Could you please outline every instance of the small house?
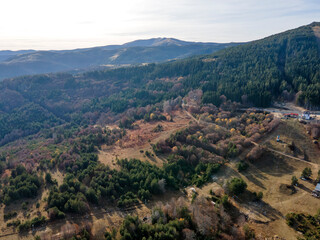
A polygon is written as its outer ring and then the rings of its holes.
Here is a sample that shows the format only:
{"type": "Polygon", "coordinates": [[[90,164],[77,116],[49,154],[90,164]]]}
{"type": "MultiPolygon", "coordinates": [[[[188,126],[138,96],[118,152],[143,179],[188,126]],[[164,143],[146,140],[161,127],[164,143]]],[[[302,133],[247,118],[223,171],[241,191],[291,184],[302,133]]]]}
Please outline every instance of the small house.
{"type": "Polygon", "coordinates": [[[304,113],[303,111],[302,118],[306,120],[310,120],[311,119],[310,112],[309,111],[305,111],[304,113]]]}

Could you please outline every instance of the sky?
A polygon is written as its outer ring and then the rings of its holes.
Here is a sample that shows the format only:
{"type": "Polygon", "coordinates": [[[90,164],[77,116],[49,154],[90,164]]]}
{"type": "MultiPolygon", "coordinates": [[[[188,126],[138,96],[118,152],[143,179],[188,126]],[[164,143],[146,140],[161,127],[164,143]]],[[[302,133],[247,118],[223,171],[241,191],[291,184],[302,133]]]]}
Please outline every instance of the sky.
{"type": "Polygon", "coordinates": [[[121,44],[138,39],[145,39],[157,37],[171,37],[189,41],[214,42],[244,42],[258,39],[316,21],[320,21],[320,0],[315,0],[0,0],[0,50],[34,49],[39,50],[70,49],[117,44],[121,44]]]}

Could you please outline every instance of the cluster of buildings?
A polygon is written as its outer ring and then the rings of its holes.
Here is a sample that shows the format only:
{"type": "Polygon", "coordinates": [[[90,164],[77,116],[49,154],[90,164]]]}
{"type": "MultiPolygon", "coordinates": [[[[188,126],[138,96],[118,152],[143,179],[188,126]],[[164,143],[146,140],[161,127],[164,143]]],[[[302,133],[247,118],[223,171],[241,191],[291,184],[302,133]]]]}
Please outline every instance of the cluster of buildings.
{"type": "MultiPolygon", "coordinates": [[[[311,120],[311,116],[309,111],[306,111],[302,113],[300,117],[305,120],[311,120]]],[[[283,115],[285,116],[283,117],[298,118],[299,118],[299,114],[297,113],[287,113],[283,115]]]]}

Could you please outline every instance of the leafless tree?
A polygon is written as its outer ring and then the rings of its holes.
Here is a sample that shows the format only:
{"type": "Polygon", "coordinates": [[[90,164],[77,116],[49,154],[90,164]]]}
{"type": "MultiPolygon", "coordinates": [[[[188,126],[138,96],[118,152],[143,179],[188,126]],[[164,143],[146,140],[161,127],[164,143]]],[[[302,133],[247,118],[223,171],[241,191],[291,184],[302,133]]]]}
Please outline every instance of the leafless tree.
{"type": "Polygon", "coordinates": [[[262,157],[263,153],[264,153],[264,149],[263,148],[259,146],[255,146],[247,155],[246,158],[250,161],[255,161],[262,157]]]}
{"type": "Polygon", "coordinates": [[[184,239],[189,240],[194,240],[196,239],[196,235],[194,231],[186,228],[187,229],[183,229],[182,232],[184,239]]]}

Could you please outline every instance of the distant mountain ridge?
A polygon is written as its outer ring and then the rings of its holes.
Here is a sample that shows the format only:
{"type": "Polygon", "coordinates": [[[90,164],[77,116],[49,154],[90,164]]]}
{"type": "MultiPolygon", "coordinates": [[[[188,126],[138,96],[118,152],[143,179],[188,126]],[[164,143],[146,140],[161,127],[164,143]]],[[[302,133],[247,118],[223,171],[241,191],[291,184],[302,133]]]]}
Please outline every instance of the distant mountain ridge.
{"type": "Polygon", "coordinates": [[[0,62],[4,61],[10,58],[11,57],[23,54],[34,52],[36,50],[21,50],[17,51],[3,50],[4,51],[0,51],[0,62]]]}
{"type": "Polygon", "coordinates": [[[194,44],[220,45],[217,43],[209,43],[195,42],[183,41],[178,39],[172,38],[162,38],[158,37],[160,38],[154,38],[142,40],[137,40],[127,43],[126,43],[121,46],[132,47],[136,47],[141,46],[145,47],[164,46],[182,46],[194,44]]]}
{"type": "Polygon", "coordinates": [[[39,74],[44,73],[68,71],[83,69],[94,68],[102,66],[118,66],[132,64],[137,64],[158,62],[162,62],[175,59],[179,59],[195,55],[210,54],[227,47],[236,45],[239,43],[212,43],[190,42],[180,40],[172,38],[151,38],[153,39],[138,40],[120,45],[112,45],[97,47],[71,50],[51,51],[36,51],[32,50],[12,52],[13,51],[0,51],[0,79],[9,78],[24,75],[39,74]]]}
{"type": "MultiPolygon", "coordinates": [[[[295,99],[298,104],[311,110],[320,109],[320,52],[319,37],[320,23],[313,23],[308,25],[270,36],[263,39],[233,47],[225,48],[212,54],[194,57],[158,64],[146,64],[142,66],[137,66],[89,71],[76,74],[65,73],[43,74],[6,79],[0,83],[0,146],[19,138],[62,123],[83,124],[90,124],[95,125],[99,120],[108,121],[130,109],[155,105],[164,101],[186,96],[190,91],[197,90],[203,104],[212,104],[218,106],[225,103],[226,99],[249,106],[268,107],[275,101],[290,101],[295,99]]],[[[130,53],[137,58],[141,57],[137,52],[149,51],[154,54],[164,49],[168,52],[177,46],[153,47],[137,47],[110,50],[115,62],[119,61],[130,53]],[[116,52],[119,56],[115,57],[116,52]]],[[[60,59],[63,52],[36,52],[31,54],[24,54],[20,56],[21,61],[31,61],[45,53],[60,59]]],[[[104,52],[97,48],[86,50],[70,51],[64,56],[81,56],[82,51],[87,58],[89,50],[93,57],[104,52]]],[[[156,41],[147,43],[157,45],[156,41]]],[[[141,54],[144,59],[148,54],[141,54]]],[[[186,51],[181,51],[181,57],[186,51]]]]}

